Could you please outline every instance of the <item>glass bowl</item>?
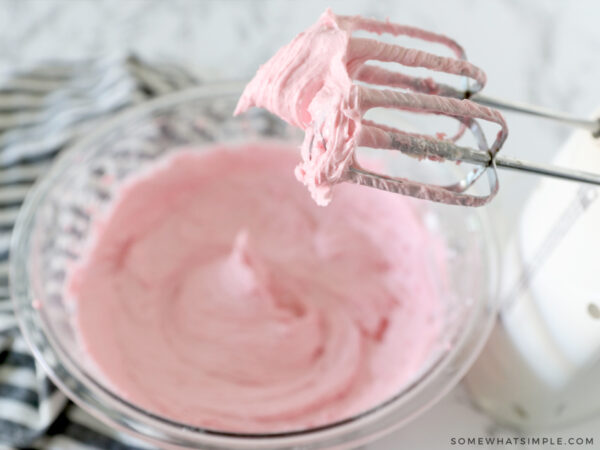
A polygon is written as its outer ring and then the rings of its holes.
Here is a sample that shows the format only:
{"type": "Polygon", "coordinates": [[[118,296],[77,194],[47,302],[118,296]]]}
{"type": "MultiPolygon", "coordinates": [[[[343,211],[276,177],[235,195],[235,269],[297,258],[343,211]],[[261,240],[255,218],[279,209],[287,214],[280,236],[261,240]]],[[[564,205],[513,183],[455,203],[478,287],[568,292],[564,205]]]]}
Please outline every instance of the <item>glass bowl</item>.
{"type": "Polygon", "coordinates": [[[189,145],[200,146],[216,141],[240,141],[265,137],[300,141],[299,132],[259,109],[234,119],[232,112],[241,90],[240,84],[209,85],[170,95],[122,113],[65,152],[29,194],[17,220],[11,244],[11,294],[20,327],[34,355],[56,385],[76,403],[104,422],[165,448],[235,449],[240,448],[343,448],[364,444],[406,423],[431,406],[458,382],[477,355],[488,335],[494,320],[497,271],[495,244],[483,211],[415,201],[424,224],[445,239],[447,246],[448,286],[443,298],[443,335],[426,364],[409,385],[405,386],[392,398],[370,410],[348,419],[317,428],[271,434],[241,434],[201,428],[174,421],[138,407],[123,399],[101,380],[87,364],[72,323],[72,305],[63,298],[63,287],[68,270],[80,256],[95,217],[102,215],[123,181],[175,148],[189,145]]]}

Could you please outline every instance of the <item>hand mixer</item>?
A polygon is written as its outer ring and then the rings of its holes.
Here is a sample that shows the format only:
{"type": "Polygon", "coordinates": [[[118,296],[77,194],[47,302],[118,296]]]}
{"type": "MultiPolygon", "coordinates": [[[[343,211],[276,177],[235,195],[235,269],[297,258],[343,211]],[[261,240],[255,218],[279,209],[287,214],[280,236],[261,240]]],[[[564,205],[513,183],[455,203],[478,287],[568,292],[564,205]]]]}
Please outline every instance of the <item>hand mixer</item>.
{"type": "Polygon", "coordinates": [[[481,406],[506,422],[529,426],[560,423],[585,417],[600,408],[595,391],[600,374],[600,342],[597,264],[598,239],[590,239],[600,222],[599,190],[591,185],[600,185],[600,175],[571,169],[575,163],[600,171],[600,120],[586,120],[532,106],[486,97],[479,93],[487,80],[484,72],[466,60],[465,52],[456,42],[444,36],[410,27],[353,16],[337,16],[327,9],[316,24],[307,29],[265,63],[245,89],[236,109],[236,114],[255,106],[265,108],[305,132],[302,159],[295,173],[319,204],[328,204],[334,183],[351,182],[397,193],[452,204],[478,206],[487,203],[498,191],[497,167],[507,168],[590,184],[565,186],[545,178],[523,212],[518,234],[505,252],[506,290],[503,309],[489,345],[469,377],[471,390],[481,406]],[[507,125],[497,108],[516,111],[587,129],[591,133],[581,132],[557,155],[558,166],[528,162],[497,155],[507,136],[507,125]],[[397,151],[420,160],[468,162],[476,165],[459,182],[449,185],[434,185],[368,171],[358,163],[356,149],[362,147],[397,151]],[[412,133],[365,118],[367,111],[380,108],[446,116],[459,122],[458,132],[448,139],[441,132],[433,135],[412,133]],[[354,35],[358,31],[409,37],[449,47],[455,57],[446,57],[354,35]],[[391,70],[369,61],[396,64],[459,76],[464,83],[461,88],[391,70]],[[466,192],[486,173],[490,192],[482,197],[466,192]],[[501,128],[489,146],[480,121],[492,122],[501,128]],[[473,136],[476,148],[459,145],[459,139],[468,131],[473,136]],[[589,259],[582,265],[582,255],[589,259]]]}
{"type": "MultiPolygon", "coordinates": [[[[359,17],[336,16],[339,27],[346,26],[352,32],[359,30],[380,34],[402,35],[447,46],[457,57],[445,57],[368,38],[350,37],[347,49],[347,71],[353,82],[351,95],[356,98],[356,109],[359,115],[356,146],[396,150],[413,157],[438,161],[447,160],[472,163],[478,166],[457,183],[443,186],[418,182],[405,178],[394,177],[369,171],[359,166],[354,157],[339,181],[348,181],[371,187],[444,203],[477,206],[485,204],[497,193],[499,185],[496,168],[506,168],[575,181],[600,185],[600,175],[592,173],[522,160],[497,154],[509,133],[505,121],[496,108],[519,112],[587,129],[596,137],[600,137],[600,119],[594,120],[581,119],[542,108],[485,96],[479,93],[486,83],[486,73],[466,60],[465,52],[459,44],[444,36],[411,27],[359,17]],[[442,115],[458,120],[460,127],[456,135],[448,139],[421,134],[411,133],[365,119],[364,114],[372,108],[389,108],[428,114],[442,115]],[[423,68],[464,77],[464,87],[460,89],[425,78],[411,76],[366,63],[372,60],[397,63],[404,66],[423,68]],[[488,175],[489,193],[483,196],[468,194],[467,190],[484,174],[488,175]],[[494,122],[501,128],[492,144],[488,145],[479,120],[494,122]],[[467,129],[477,142],[477,149],[455,144],[467,129]]],[[[329,142],[322,132],[323,122],[314,122],[308,153],[325,153],[329,142]]]]}

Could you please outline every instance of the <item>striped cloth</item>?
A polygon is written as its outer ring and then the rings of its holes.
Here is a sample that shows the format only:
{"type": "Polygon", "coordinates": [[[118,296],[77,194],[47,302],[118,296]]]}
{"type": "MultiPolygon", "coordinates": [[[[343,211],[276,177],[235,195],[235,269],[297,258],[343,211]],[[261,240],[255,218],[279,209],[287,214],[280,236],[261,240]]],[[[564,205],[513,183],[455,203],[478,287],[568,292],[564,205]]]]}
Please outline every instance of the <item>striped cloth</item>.
{"type": "Polygon", "coordinates": [[[128,449],[151,448],[146,444],[105,426],[70,402],[49,380],[31,355],[19,331],[10,304],[8,286],[8,250],[10,234],[20,206],[26,193],[37,177],[44,173],[58,153],[107,117],[122,109],[145,101],[150,98],[192,86],[198,83],[196,78],[181,68],[173,65],[149,65],[134,57],[81,62],[76,64],[50,63],[28,70],[0,74],[0,448],[88,449],[128,449]]]}

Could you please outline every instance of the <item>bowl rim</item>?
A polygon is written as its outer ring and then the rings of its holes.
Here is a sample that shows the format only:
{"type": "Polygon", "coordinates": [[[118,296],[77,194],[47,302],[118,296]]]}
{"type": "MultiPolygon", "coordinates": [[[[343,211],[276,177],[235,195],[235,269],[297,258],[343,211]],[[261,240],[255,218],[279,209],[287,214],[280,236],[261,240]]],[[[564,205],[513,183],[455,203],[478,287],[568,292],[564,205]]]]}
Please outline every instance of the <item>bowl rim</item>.
{"type": "Polygon", "coordinates": [[[92,144],[115,129],[142,118],[156,111],[192,101],[238,95],[244,86],[243,82],[231,81],[207,84],[166,95],[127,109],[102,123],[93,131],[68,147],[54,162],[48,172],[38,179],[28,193],[17,217],[11,238],[9,268],[11,300],[20,329],[35,358],[49,377],[67,397],[105,423],[154,443],[190,446],[211,444],[221,448],[246,440],[255,445],[262,443],[270,448],[297,445],[297,438],[311,441],[315,439],[328,445],[346,444],[351,440],[363,439],[368,435],[383,434],[408,422],[440,399],[457,384],[479,354],[493,327],[498,300],[496,295],[499,279],[499,268],[496,238],[486,213],[479,207],[475,214],[485,237],[484,258],[490,267],[486,276],[489,280],[489,300],[478,305],[485,320],[473,321],[477,314],[472,313],[470,323],[451,350],[436,361],[393,396],[376,406],[349,418],[314,428],[273,433],[244,433],[228,432],[193,426],[152,413],[126,400],[91,376],[77,364],[52,334],[44,308],[34,308],[29,279],[29,247],[38,205],[45,199],[54,181],[73,163],[80,161],[92,144]],[[441,382],[439,375],[446,370],[454,370],[453,374],[441,382]],[[424,393],[436,381],[434,392],[424,393]],[[368,432],[363,429],[368,425],[372,426],[368,432]],[[59,365],[62,370],[58,371],[54,365],[59,365]]]}

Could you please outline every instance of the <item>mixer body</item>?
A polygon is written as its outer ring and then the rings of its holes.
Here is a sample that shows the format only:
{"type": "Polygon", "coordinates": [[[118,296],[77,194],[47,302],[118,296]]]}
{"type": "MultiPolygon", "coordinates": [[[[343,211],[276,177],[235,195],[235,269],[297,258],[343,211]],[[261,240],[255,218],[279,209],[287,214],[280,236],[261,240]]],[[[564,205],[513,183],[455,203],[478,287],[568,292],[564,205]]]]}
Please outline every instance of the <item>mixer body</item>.
{"type": "MultiPolygon", "coordinates": [[[[500,421],[526,429],[550,427],[577,422],[600,413],[600,278],[598,258],[600,254],[600,191],[595,187],[543,178],[527,203],[519,223],[516,234],[504,252],[502,305],[496,326],[486,347],[466,378],[466,383],[476,403],[500,421]]],[[[600,169],[600,140],[581,130],[575,133],[555,159],[556,163],[575,168],[600,169]]]]}

